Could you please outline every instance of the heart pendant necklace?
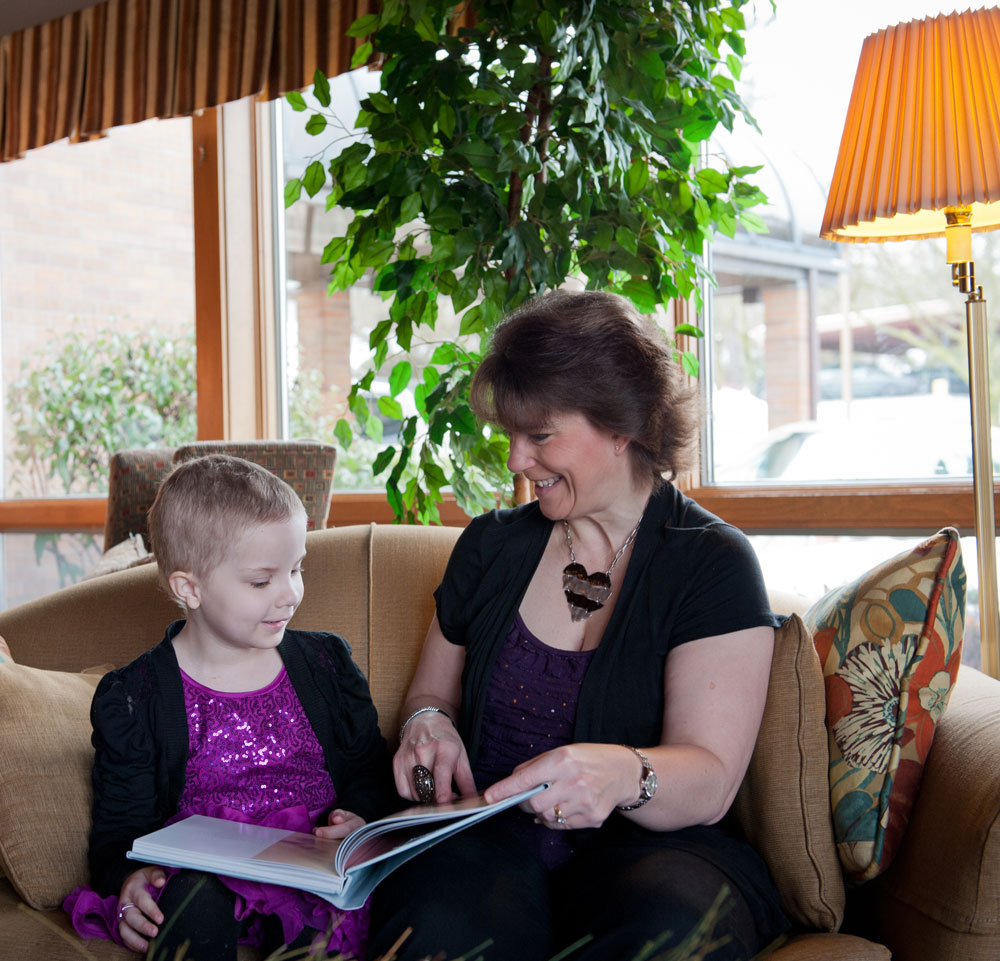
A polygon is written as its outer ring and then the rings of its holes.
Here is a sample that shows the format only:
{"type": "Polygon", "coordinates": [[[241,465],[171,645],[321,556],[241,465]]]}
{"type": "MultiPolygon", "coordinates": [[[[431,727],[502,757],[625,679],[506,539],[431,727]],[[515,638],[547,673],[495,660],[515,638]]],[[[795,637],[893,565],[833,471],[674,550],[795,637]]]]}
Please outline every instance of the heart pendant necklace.
{"type": "Polygon", "coordinates": [[[583,565],[576,562],[569,522],[563,520],[570,556],[570,562],[564,569],[562,575],[562,584],[573,622],[587,619],[595,611],[601,609],[611,596],[611,575],[616,565],[637,535],[642,516],[614,557],[609,569],[605,572],[597,572],[589,574],[583,565]]]}

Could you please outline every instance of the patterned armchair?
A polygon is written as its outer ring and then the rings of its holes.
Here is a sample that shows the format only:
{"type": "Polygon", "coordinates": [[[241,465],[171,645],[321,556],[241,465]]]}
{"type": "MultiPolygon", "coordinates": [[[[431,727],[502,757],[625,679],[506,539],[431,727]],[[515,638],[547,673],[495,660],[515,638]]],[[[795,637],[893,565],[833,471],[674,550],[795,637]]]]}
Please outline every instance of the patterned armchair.
{"type": "Polygon", "coordinates": [[[330,507],[336,452],[335,446],[309,441],[262,441],[198,441],[177,448],[146,449],[117,452],[111,457],[104,545],[105,552],[135,536],[142,536],[148,544],[148,529],[146,517],[160,483],[175,465],[189,459],[211,453],[225,453],[255,462],[284,480],[296,491],[305,506],[309,530],[325,529],[330,507]]]}

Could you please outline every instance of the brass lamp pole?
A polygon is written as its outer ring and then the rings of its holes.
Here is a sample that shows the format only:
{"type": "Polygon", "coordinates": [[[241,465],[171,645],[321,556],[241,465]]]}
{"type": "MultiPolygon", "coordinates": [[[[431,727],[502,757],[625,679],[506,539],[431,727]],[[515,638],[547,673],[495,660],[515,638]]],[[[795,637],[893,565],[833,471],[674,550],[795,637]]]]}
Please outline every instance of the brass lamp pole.
{"type": "Polygon", "coordinates": [[[863,45],[821,231],[825,239],[850,242],[875,242],[945,236],[953,283],[967,297],[966,305],[982,663],[984,672],[1000,679],[1000,614],[997,587],[994,497],[986,303],[976,282],[971,252],[971,232],[1000,228],[1000,9],[990,8],[906,22],[869,35],[863,45]]]}

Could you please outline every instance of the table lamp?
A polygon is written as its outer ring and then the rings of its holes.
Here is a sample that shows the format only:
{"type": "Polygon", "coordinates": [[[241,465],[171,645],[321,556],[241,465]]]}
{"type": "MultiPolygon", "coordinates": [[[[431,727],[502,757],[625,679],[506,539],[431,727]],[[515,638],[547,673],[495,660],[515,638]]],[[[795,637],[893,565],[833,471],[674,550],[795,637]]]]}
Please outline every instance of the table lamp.
{"type": "Polygon", "coordinates": [[[978,560],[982,663],[984,672],[1000,678],[1000,614],[998,608],[986,303],[976,282],[971,252],[971,232],[1000,228],[1000,9],[990,7],[899,24],[870,35],[864,40],[821,231],[823,239],[850,242],[875,242],[945,236],[953,283],[966,297],[975,513],[978,560]]]}

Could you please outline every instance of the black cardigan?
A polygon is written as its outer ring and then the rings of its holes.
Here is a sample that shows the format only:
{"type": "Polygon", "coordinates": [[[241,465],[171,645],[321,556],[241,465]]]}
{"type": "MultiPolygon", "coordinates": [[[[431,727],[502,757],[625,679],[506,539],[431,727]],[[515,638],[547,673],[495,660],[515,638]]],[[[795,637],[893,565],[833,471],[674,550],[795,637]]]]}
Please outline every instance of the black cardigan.
{"type": "MultiPolygon", "coordinates": [[[[107,674],[97,686],[91,709],[95,755],[93,774],[94,801],[89,857],[92,886],[103,896],[118,894],[125,877],[140,866],[124,857],[134,838],[159,828],[176,812],[185,781],[189,737],[181,676],[171,640],[184,625],[183,620],[171,624],[162,642],[127,666],[107,674]]],[[[337,805],[370,821],[400,804],[392,783],[390,760],[364,676],[351,659],[348,643],[335,634],[287,630],[278,649],[292,684],[325,755],[326,766],[337,792],[337,805]]]]}

